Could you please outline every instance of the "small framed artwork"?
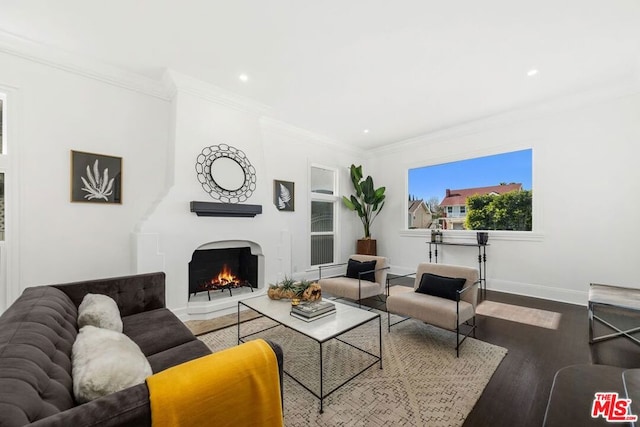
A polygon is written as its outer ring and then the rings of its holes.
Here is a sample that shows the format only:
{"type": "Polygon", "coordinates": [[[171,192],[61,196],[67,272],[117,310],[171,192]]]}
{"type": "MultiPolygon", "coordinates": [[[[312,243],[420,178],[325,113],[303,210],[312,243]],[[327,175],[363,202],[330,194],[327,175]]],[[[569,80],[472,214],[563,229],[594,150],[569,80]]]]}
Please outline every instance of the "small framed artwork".
{"type": "Polygon", "coordinates": [[[274,203],[279,211],[287,211],[294,212],[295,191],[294,190],[295,186],[294,182],[283,181],[279,180],[274,180],[274,203]]]}
{"type": "Polygon", "coordinates": [[[82,202],[116,204],[122,204],[122,158],[113,156],[91,153],[76,151],[71,150],[71,202],[82,202]]]}

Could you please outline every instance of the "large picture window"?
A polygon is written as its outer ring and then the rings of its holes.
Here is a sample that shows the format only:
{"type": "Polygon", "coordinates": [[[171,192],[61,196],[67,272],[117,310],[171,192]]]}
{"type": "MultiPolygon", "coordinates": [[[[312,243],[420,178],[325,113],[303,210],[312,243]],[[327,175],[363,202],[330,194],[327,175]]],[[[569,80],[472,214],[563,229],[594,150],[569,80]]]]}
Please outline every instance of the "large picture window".
{"type": "Polygon", "coordinates": [[[533,227],[532,205],[533,201],[532,178],[532,149],[517,151],[415,168],[408,170],[408,202],[407,227],[411,229],[493,230],[532,231],[533,227]]]}
{"type": "Polygon", "coordinates": [[[336,206],[338,199],[336,195],[336,170],[334,169],[313,165],[310,171],[310,197],[311,201],[310,218],[310,265],[314,266],[333,263],[334,259],[336,240],[335,226],[336,222],[335,217],[337,211],[336,206]]]}

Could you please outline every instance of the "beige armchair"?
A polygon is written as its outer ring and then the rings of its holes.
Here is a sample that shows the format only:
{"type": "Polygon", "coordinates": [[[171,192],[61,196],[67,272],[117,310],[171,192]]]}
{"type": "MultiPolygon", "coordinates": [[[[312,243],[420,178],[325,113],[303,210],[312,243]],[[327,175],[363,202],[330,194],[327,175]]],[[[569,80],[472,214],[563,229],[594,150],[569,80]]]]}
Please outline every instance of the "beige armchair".
{"type": "Polygon", "coordinates": [[[353,255],[349,257],[349,262],[330,266],[331,267],[346,265],[348,270],[344,276],[334,277],[322,277],[323,268],[326,270],[328,267],[319,267],[319,278],[318,282],[323,292],[327,292],[340,298],[344,298],[357,301],[359,305],[362,299],[385,294],[385,288],[388,266],[387,258],[378,256],[360,255],[353,255]],[[368,262],[370,264],[359,264],[368,262]]]}
{"type": "Polygon", "coordinates": [[[407,292],[396,295],[389,295],[388,288],[386,303],[388,315],[388,327],[390,333],[391,323],[391,314],[397,314],[406,317],[392,325],[395,325],[409,318],[413,318],[444,329],[456,331],[456,356],[459,356],[459,349],[462,342],[472,333],[475,338],[475,312],[477,304],[477,300],[479,277],[477,269],[469,267],[429,263],[420,263],[417,269],[414,285],[414,292],[407,292]],[[424,273],[451,278],[465,279],[456,282],[462,287],[457,291],[452,285],[455,280],[447,280],[432,276],[425,278],[424,287],[420,289],[424,273]],[[460,339],[461,335],[460,326],[464,324],[468,326],[468,332],[460,339]],[[418,291],[427,291],[431,293],[422,293],[418,291]]]}

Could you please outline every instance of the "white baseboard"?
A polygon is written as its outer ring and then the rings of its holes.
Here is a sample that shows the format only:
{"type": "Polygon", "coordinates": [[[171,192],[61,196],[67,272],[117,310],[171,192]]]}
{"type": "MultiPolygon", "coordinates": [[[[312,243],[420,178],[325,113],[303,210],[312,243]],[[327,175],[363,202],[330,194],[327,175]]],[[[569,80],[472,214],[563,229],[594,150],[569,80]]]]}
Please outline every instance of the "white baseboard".
{"type": "Polygon", "coordinates": [[[579,305],[586,306],[588,301],[588,290],[582,291],[569,290],[556,287],[534,284],[524,283],[487,278],[487,289],[502,292],[561,302],[579,305]]]}

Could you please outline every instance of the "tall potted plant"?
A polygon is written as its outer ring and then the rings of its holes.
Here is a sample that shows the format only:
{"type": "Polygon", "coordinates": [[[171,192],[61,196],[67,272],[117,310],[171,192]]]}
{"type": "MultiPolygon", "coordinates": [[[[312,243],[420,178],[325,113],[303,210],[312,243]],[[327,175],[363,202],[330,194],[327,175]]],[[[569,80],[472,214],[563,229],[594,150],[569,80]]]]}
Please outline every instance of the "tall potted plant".
{"type": "Polygon", "coordinates": [[[362,166],[356,166],[352,164],[350,167],[350,175],[356,194],[352,195],[348,198],[344,195],[342,199],[345,206],[349,209],[356,212],[362,222],[364,229],[364,238],[358,240],[357,253],[359,254],[376,255],[377,251],[376,246],[376,240],[372,239],[370,230],[373,222],[384,206],[385,194],[385,187],[374,188],[373,180],[370,175],[363,179],[362,166]]]}

